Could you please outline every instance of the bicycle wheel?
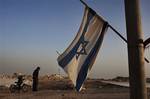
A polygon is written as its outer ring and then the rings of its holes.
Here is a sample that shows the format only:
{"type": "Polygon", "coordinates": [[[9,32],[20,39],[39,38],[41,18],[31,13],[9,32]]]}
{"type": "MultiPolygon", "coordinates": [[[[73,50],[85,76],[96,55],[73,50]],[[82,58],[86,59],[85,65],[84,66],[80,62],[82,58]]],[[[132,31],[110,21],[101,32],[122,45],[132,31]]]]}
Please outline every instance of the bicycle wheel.
{"type": "Polygon", "coordinates": [[[11,93],[17,92],[16,91],[16,85],[12,84],[13,85],[10,85],[9,89],[11,93]]]}
{"type": "Polygon", "coordinates": [[[25,84],[23,84],[22,89],[23,92],[27,92],[29,90],[29,86],[25,84]]]}

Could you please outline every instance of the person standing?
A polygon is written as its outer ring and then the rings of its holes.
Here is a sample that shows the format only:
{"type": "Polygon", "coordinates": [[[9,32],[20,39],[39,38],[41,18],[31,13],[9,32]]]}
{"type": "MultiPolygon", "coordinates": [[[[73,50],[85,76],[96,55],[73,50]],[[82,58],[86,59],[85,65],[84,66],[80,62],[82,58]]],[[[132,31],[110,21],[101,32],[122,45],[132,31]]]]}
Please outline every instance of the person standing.
{"type": "Polygon", "coordinates": [[[37,91],[38,89],[38,79],[40,67],[38,67],[34,70],[33,74],[33,78],[32,91],[37,91]]]}

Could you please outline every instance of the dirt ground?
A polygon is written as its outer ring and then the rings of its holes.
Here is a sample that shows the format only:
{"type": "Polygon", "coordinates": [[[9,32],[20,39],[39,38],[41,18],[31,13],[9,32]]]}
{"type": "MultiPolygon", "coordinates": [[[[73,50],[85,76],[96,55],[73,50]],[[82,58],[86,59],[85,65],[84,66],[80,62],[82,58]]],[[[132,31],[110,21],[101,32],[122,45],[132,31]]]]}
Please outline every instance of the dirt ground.
{"type": "MultiPolygon", "coordinates": [[[[108,89],[103,92],[100,91],[102,90],[96,90],[92,89],[94,90],[88,90],[84,92],[81,92],[79,93],[72,90],[66,90],[68,91],[64,90],[44,90],[33,93],[22,93],[18,94],[20,93],[15,94],[7,93],[1,93],[0,95],[0,99],[129,99],[129,95],[128,92],[124,91],[125,92],[113,92],[109,91],[112,89],[108,89]]],[[[118,90],[117,88],[116,90],[118,90]]]]}
{"type": "MultiPolygon", "coordinates": [[[[62,79],[64,80],[40,80],[39,87],[39,91],[35,92],[32,92],[31,89],[27,92],[25,93],[22,92],[18,93],[10,93],[9,89],[7,88],[1,87],[0,90],[0,99],[129,99],[129,90],[128,88],[120,87],[103,83],[99,80],[87,80],[85,83],[84,88],[85,89],[80,92],[76,92],[72,85],[71,85],[70,81],[66,79],[67,80],[62,79]]],[[[149,99],[150,99],[150,97],[148,98],[149,99]]]]}

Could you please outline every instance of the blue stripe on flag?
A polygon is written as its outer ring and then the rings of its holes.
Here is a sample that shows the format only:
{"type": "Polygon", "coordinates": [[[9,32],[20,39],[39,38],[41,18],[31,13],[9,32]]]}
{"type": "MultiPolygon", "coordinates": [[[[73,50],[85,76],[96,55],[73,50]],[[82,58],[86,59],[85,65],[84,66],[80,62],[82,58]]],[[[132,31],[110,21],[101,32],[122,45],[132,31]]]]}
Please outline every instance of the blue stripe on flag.
{"type": "Polygon", "coordinates": [[[96,13],[92,11],[94,10],[90,9],[88,10],[90,10],[87,16],[87,18],[88,18],[85,26],[82,34],[79,40],[72,49],[63,59],[58,62],[59,65],[63,68],[70,62],[77,53],[77,51],[80,45],[84,39],[84,36],[88,28],[90,22],[96,13]]]}
{"type": "MultiPolygon", "coordinates": [[[[81,42],[81,40],[80,40],[79,40],[69,53],[61,60],[57,63],[63,68],[69,63],[76,54],[81,42]]],[[[79,38],[81,39],[83,37],[79,38]]]]}
{"type": "Polygon", "coordinates": [[[96,60],[93,58],[96,57],[97,54],[96,54],[99,50],[97,49],[99,49],[102,42],[102,39],[105,33],[105,29],[107,28],[107,23],[108,22],[104,23],[102,31],[100,36],[97,41],[95,45],[87,57],[84,63],[81,67],[80,71],[77,78],[76,85],[75,87],[77,91],[79,91],[83,83],[86,78],[88,71],[88,69],[92,62],[92,61],[96,60]]]}

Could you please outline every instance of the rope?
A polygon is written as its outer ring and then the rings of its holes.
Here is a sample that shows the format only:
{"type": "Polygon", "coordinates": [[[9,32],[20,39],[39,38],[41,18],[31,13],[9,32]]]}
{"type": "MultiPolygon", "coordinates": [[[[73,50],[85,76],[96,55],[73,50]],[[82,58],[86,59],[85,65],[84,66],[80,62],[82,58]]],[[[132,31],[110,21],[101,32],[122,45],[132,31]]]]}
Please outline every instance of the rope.
{"type": "Polygon", "coordinates": [[[127,41],[118,31],[109,24],[108,26],[118,35],[121,39],[127,43],[127,41]]]}
{"type": "MultiPolygon", "coordinates": [[[[124,42],[128,43],[128,41],[120,34],[122,33],[120,33],[114,28],[109,24],[108,23],[108,27],[109,27],[121,38],[124,42]]],[[[81,3],[86,6],[90,8],[83,0],[80,0],[81,3]]],[[[147,63],[149,63],[149,60],[146,58],[144,58],[147,63]]],[[[97,15],[100,17],[98,14],[97,15]]],[[[145,47],[145,44],[144,45],[145,47]]]]}
{"type": "MultiPolygon", "coordinates": [[[[121,39],[127,43],[128,43],[126,39],[114,28],[109,24],[108,26],[118,35],[121,39]]],[[[146,58],[144,58],[147,63],[150,63],[148,59],[146,58]]]]}

